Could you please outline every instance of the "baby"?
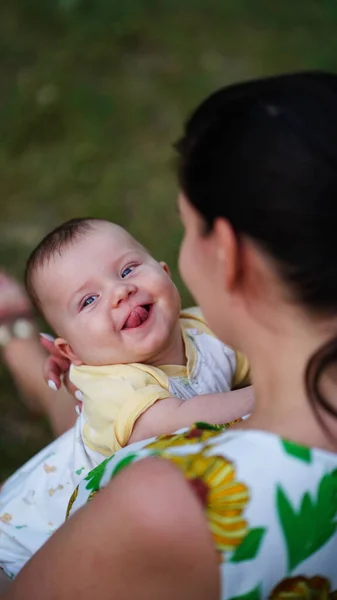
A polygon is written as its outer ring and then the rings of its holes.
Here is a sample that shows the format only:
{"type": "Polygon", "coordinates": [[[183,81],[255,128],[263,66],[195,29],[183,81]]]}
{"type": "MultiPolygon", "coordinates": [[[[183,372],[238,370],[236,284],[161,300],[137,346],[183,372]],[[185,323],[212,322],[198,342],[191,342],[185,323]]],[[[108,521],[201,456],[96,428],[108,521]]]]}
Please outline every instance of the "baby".
{"type": "MultiPolygon", "coordinates": [[[[207,420],[217,423],[224,421],[224,398],[200,396],[217,392],[225,392],[248,385],[248,366],[244,357],[216,339],[203,320],[199,310],[195,308],[181,312],[180,296],[171,279],[167,264],[157,262],[133,237],[120,227],[107,221],[91,219],[75,219],[60,226],[44,238],[29,258],[26,271],[26,285],[29,296],[59,337],[54,341],[61,353],[71,361],[70,379],[83,394],[82,425],[81,429],[83,441],[94,460],[99,460],[99,455],[108,456],[129,443],[172,432],[196,421],[207,420]]],[[[234,418],[231,406],[228,417],[234,418]]]]}
{"type": "Polygon", "coordinates": [[[60,350],[72,363],[70,374],[72,381],[83,393],[82,411],[74,427],[50,444],[19,469],[4,485],[0,493],[0,565],[10,577],[15,577],[29,559],[64,521],[69,498],[76,486],[86,476],[90,487],[90,470],[115,451],[137,440],[136,447],[141,447],[143,440],[152,436],[168,433],[201,420],[217,423],[230,421],[249,412],[253,396],[249,388],[229,391],[248,384],[248,366],[245,358],[216,339],[196,308],[181,312],[179,294],[170,277],[167,266],[154,260],[144,248],[122,228],[103,220],[77,219],[60,226],[46,237],[35,250],[27,263],[26,284],[30,296],[59,337],[54,341],[60,350]]]}

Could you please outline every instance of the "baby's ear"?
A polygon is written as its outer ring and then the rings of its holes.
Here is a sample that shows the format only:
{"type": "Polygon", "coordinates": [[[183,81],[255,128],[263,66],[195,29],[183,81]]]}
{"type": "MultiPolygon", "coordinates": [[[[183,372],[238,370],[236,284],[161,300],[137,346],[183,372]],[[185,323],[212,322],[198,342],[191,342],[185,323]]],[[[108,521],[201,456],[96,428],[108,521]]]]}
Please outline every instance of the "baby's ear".
{"type": "Polygon", "coordinates": [[[161,261],[159,262],[161,263],[159,263],[163,269],[168,275],[171,279],[171,274],[170,270],[168,266],[165,262],[161,261]]]}
{"type": "Polygon", "coordinates": [[[74,352],[69,344],[62,338],[57,338],[54,340],[54,344],[60,353],[72,363],[77,366],[81,366],[83,363],[74,352]]]}

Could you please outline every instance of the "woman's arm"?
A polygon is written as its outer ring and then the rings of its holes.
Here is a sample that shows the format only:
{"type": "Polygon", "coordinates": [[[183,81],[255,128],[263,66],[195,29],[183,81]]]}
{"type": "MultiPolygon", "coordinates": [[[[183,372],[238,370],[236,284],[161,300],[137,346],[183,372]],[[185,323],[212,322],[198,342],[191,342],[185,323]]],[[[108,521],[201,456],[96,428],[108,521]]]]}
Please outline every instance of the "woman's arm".
{"type": "Polygon", "coordinates": [[[10,579],[0,567],[0,596],[2,599],[2,595],[11,583],[11,581],[10,579]]]}
{"type": "Polygon", "coordinates": [[[180,428],[187,427],[198,421],[204,421],[214,424],[223,424],[244,416],[252,412],[254,401],[253,387],[250,386],[245,388],[225,393],[218,393],[201,395],[185,401],[177,398],[168,398],[157,402],[140,416],[135,425],[129,441],[131,443],[149,438],[155,436],[172,433],[180,428]]]}
{"type": "Polygon", "coordinates": [[[185,600],[190,597],[196,600],[219,600],[219,562],[207,524],[201,503],[190,486],[175,466],[160,459],[150,458],[137,462],[124,470],[88,504],[66,522],[27,564],[3,596],[3,600],[24,600],[28,597],[37,600],[71,600],[75,598],[109,600],[185,600]]]}

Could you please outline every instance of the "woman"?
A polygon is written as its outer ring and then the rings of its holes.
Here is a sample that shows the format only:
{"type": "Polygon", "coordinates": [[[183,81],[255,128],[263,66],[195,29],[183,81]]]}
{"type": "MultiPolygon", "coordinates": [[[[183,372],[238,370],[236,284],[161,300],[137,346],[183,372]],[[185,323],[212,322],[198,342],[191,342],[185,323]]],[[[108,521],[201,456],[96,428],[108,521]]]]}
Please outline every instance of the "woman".
{"type": "Polygon", "coordinates": [[[225,342],[242,349],[250,360],[257,404],[250,418],[229,431],[213,432],[204,425],[182,435],[157,440],[134,452],[130,446],[89,474],[70,500],[70,519],[33,558],[9,587],[6,598],[33,598],[85,598],[152,599],[249,599],[295,597],[336,597],[337,432],[337,277],[335,268],[337,213],[337,76],[308,73],[250,82],[224,89],[210,97],[193,114],[177,147],[179,153],[180,211],[186,232],[179,257],[182,275],[213,329],[225,342]]]}

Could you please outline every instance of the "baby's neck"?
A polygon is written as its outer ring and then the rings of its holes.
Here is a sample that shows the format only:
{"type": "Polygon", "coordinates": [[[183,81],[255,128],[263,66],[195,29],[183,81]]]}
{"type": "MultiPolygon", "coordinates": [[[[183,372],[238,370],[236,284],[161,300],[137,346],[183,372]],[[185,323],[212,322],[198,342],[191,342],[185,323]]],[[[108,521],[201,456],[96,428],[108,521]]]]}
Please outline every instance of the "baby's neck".
{"type": "Polygon", "coordinates": [[[180,323],[178,322],[171,336],[169,341],[165,347],[158,354],[151,358],[146,362],[152,366],[158,367],[165,365],[177,365],[186,366],[187,362],[185,346],[180,325],[180,323]]]}

